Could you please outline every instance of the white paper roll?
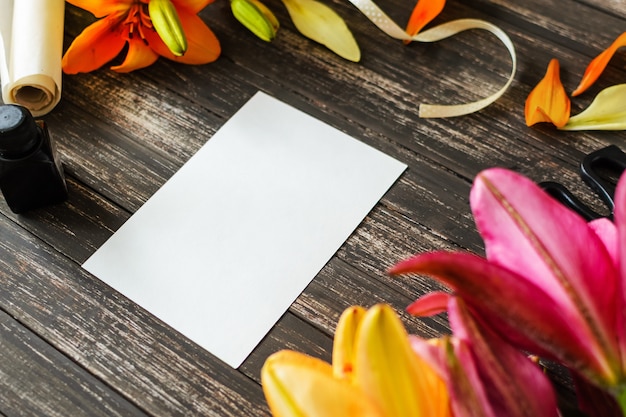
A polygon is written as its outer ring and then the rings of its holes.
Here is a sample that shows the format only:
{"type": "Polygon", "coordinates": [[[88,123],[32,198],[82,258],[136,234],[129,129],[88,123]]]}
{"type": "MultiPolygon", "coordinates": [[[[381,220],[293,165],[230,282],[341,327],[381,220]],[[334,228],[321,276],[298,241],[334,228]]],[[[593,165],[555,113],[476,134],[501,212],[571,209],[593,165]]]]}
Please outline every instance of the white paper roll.
{"type": "Polygon", "coordinates": [[[19,104],[25,106],[37,117],[46,114],[59,102],[61,95],[62,69],[61,67],[63,40],[64,14],[65,0],[0,0],[0,70],[0,78],[2,85],[2,98],[5,103],[19,104]]]}

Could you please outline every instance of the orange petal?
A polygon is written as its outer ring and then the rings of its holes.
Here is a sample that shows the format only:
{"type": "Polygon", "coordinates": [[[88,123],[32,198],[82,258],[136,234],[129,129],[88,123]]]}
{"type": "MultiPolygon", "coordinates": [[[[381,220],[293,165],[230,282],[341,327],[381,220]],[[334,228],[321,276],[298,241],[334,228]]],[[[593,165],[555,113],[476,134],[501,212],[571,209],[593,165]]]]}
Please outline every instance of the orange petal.
{"type": "Polygon", "coordinates": [[[88,11],[98,18],[112,14],[117,12],[128,11],[134,0],[67,0],[68,3],[88,11]]]}
{"type": "Polygon", "coordinates": [[[151,30],[147,31],[146,36],[150,46],[155,52],[162,56],[175,61],[187,64],[204,64],[215,61],[219,57],[221,50],[218,39],[208,26],[204,23],[200,17],[183,9],[178,9],[178,14],[188,42],[188,48],[184,55],[178,57],[173,55],[167,47],[162,41],[156,32],[151,30]]]}
{"type": "Polygon", "coordinates": [[[576,96],[582,93],[596,81],[604,70],[610,60],[618,49],[623,46],[626,46],[626,32],[624,32],[604,51],[591,61],[586,70],[578,87],[573,91],[572,95],[576,96]]]}
{"type": "Polygon", "coordinates": [[[75,74],[81,72],[89,72],[99,68],[117,56],[124,46],[125,41],[122,37],[122,30],[119,25],[119,15],[111,15],[94,23],[86,28],[72,43],[64,55],[62,62],[63,71],[68,74],[75,74]]]}
{"type": "Polygon", "coordinates": [[[445,4],[445,0],[418,0],[418,1],[409,19],[406,29],[407,35],[413,36],[417,34],[422,28],[436,17],[443,9],[445,4]]]}
{"type": "Polygon", "coordinates": [[[565,91],[560,79],[560,68],[558,60],[552,59],[550,62],[545,76],[530,93],[526,101],[525,108],[525,115],[527,127],[540,122],[549,122],[558,127],[564,126],[570,118],[570,100],[565,91]]]}
{"type": "Polygon", "coordinates": [[[140,38],[129,39],[129,46],[127,54],[122,64],[116,66],[112,66],[111,69],[118,72],[125,73],[146,67],[152,64],[157,60],[159,55],[154,51],[140,38]]]}
{"type": "Polygon", "coordinates": [[[215,0],[172,0],[172,3],[176,6],[178,13],[183,8],[192,13],[196,14],[209,4],[215,0]]]}

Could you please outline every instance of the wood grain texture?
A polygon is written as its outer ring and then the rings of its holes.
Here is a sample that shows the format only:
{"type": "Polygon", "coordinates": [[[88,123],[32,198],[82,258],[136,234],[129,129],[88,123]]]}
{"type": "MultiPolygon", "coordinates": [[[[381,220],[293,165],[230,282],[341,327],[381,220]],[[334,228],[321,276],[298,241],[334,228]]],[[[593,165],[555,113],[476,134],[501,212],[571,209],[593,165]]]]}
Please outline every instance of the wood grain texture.
{"type": "MultiPolygon", "coordinates": [[[[468,200],[472,179],[483,168],[499,166],[515,169],[537,181],[558,180],[597,208],[594,197],[578,178],[577,165],[582,155],[612,143],[624,147],[625,132],[561,132],[547,126],[525,127],[523,110],[526,95],[543,76],[550,58],[559,58],[567,92],[576,86],[588,62],[625,30],[626,11],[622,0],[450,0],[434,24],[467,17],[488,20],[505,30],[517,47],[518,69],[512,86],[500,100],[476,114],[450,119],[421,119],[416,115],[419,102],[450,104],[484,98],[505,83],[511,64],[505,49],[491,33],[473,30],[437,43],[404,45],[382,33],[350,3],[338,0],[326,1],[346,20],[362,49],[361,63],[348,62],[296,32],[280,0],[266,0],[282,23],[274,43],[260,41],[236,23],[226,0],[212,3],[199,14],[220,38],[223,52],[219,60],[206,66],[184,66],[162,59],[149,68],[122,75],[105,68],[86,74],[64,76],[63,100],[45,119],[58,143],[71,191],[67,203],[17,216],[0,200],[0,392],[0,415],[48,415],[269,416],[258,377],[266,356],[285,347],[330,360],[335,323],[344,308],[386,302],[399,312],[409,331],[429,338],[449,332],[445,316],[419,320],[402,313],[405,306],[418,296],[441,286],[423,277],[390,278],[384,271],[396,262],[415,253],[438,249],[465,250],[481,254],[484,247],[473,223],[468,200]],[[227,121],[257,90],[263,90],[407,164],[408,168],[238,370],[233,370],[79,267],[109,237],[227,121]]],[[[619,52],[591,90],[572,101],[573,114],[583,110],[601,89],[626,81],[626,55],[619,52]]],[[[88,13],[67,5],[65,47],[95,18],[88,13]]],[[[403,26],[415,2],[380,0],[378,5],[403,26]]],[[[563,369],[551,365],[550,374],[566,402],[574,403],[571,384],[563,369]]]]}
{"type": "Polygon", "coordinates": [[[35,334],[26,329],[6,314],[0,311],[0,390],[2,394],[2,410],[8,415],[17,416],[21,415],[70,416],[147,416],[138,409],[58,351],[48,345],[35,334]]]}

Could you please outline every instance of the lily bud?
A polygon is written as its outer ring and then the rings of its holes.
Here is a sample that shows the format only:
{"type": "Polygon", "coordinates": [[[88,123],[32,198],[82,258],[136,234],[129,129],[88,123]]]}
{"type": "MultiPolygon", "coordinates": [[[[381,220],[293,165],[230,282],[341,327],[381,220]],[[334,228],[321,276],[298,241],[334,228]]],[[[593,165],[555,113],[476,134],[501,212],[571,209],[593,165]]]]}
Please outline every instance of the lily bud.
{"type": "Polygon", "coordinates": [[[254,34],[261,39],[268,42],[272,41],[275,37],[279,26],[279,22],[275,16],[264,4],[257,0],[231,0],[231,9],[236,19],[254,34]]]}
{"type": "Polygon", "coordinates": [[[350,377],[354,369],[355,346],[356,336],[360,323],[366,313],[365,308],[358,306],[352,306],[344,311],[339,320],[336,328],[333,345],[332,358],[332,363],[334,376],[338,378],[346,377],[350,377]]]}
{"type": "Polygon", "coordinates": [[[177,12],[175,7],[170,0],[151,0],[148,4],[149,14],[155,29],[161,39],[171,52],[176,56],[183,56],[187,49],[187,40],[184,32],[177,12]]]}

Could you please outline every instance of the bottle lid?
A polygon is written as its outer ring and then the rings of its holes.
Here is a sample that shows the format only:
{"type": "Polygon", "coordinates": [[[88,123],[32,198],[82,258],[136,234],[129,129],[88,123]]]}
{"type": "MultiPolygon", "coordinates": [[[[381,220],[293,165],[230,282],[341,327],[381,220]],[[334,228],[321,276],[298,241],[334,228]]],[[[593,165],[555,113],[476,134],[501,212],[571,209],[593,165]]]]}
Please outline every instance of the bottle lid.
{"type": "Polygon", "coordinates": [[[5,105],[0,105],[0,156],[7,158],[17,158],[31,151],[39,142],[40,137],[37,124],[27,108],[17,105],[7,104],[5,105]]]}

